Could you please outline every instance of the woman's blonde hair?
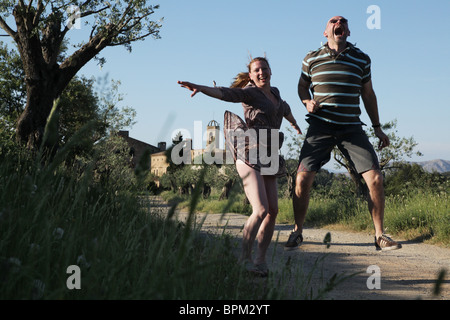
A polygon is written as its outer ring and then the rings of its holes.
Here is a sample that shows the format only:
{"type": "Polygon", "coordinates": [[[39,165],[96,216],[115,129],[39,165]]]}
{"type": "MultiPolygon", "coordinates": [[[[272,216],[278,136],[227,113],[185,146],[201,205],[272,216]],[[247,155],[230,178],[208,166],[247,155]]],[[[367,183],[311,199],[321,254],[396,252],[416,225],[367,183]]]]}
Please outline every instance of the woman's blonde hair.
{"type": "Polygon", "coordinates": [[[251,80],[249,74],[251,67],[252,63],[256,62],[257,61],[264,61],[270,69],[270,67],[269,63],[266,57],[256,57],[251,60],[247,67],[248,67],[248,71],[239,73],[234,79],[233,83],[231,84],[231,88],[242,88],[246,86],[251,80]]]}

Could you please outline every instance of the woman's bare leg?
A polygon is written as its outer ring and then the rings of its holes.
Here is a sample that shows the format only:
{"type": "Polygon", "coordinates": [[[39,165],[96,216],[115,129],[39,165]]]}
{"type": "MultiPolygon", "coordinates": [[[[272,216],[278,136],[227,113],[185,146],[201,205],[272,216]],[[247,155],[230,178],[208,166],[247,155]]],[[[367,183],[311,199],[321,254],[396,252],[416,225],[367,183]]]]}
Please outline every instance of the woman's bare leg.
{"type": "Polygon", "coordinates": [[[240,259],[241,261],[248,260],[252,261],[252,250],[253,244],[256,238],[261,225],[267,214],[269,206],[266,194],[266,191],[263,178],[259,172],[248,166],[243,162],[237,159],[236,164],[236,168],[243,181],[244,189],[246,195],[252,207],[252,213],[244,225],[242,253],[240,259]]]}
{"type": "Polygon", "coordinates": [[[268,211],[261,225],[257,236],[258,244],[258,249],[254,263],[257,265],[265,262],[266,256],[267,251],[272,239],[275,227],[277,214],[278,214],[278,208],[277,179],[273,176],[261,176],[263,177],[268,203],[269,204],[268,211]]]}

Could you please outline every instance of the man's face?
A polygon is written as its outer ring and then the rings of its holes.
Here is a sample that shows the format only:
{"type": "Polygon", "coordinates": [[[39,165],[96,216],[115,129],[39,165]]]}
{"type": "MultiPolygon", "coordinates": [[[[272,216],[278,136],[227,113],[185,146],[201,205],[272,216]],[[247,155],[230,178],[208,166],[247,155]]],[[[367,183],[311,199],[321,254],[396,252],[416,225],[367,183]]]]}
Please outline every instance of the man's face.
{"type": "Polygon", "coordinates": [[[341,16],[335,16],[328,21],[326,28],[324,32],[324,36],[328,38],[329,41],[332,41],[338,43],[346,42],[347,37],[350,36],[350,31],[348,27],[348,20],[341,16]]]}

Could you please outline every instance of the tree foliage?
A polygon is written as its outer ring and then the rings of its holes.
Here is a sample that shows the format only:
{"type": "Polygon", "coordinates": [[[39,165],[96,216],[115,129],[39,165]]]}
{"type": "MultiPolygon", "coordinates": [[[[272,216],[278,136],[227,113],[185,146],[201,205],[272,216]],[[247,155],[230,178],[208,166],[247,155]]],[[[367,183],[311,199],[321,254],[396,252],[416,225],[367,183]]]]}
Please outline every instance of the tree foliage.
{"type": "MultiPolygon", "coordinates": [[[[79,145],[71,151],[72,159],[77,155],[82,155],[90,152],[92,144],[108,135],[113,135],[122,128],[133,126],[135,114],[134,109],[127,107],[118,108],[123,98],[119,90],[120,81],[113,81],[109,82],[106,78],[98,80],[75,76],[69,83],[58,100],[57,116],[58,120],[55,124],[54,145],[59,146],[65,145],[73,135],[89,122],[95,123],[89,142],[79,145]]],[[[22,78],[14,76],[23,74],[23,70],[19,56],[15,50],[10,50],[0,42],[0,63],[6,67],[0,69],[0,80],[5,86],[0,88],[0,117],[2,130],[13,137],[13,129],[16,125],[18,118],[25,108],[26,98],[25,84],[22,78]]]]}
{"type": "MultiPolygon", "coordinates": [[[[422,156],[421,152],[416,150],[417,144],[413,137],[402,137],[398,134],[397,125],[396,119],[382,125],[382,129],[388,136],[390,140],[390,146],[378,151],[378,139],[375,135],[373,130],[367,133],[372,144],[377,153],[380,164],[380,168],[384,171],[392,166],[396,166],[407,158],[411,158],[413,155],[422,156]]],[[[363,195],[366,191],[366,187],[363,182],[361,177],[356,171],[354,167],[343,155],[336,146],[333,150],[333,157],[336,162],[336,169],[344,168],[350,176],[353,182],[356,195],[363,195]]],[[[291,128],[286,128],[289,134],[290,140],[286,143],[287,151],[286,157],[290,159],[298,159],[304,136],[296,135],[291,128]]],[[[295,166],[288,167],[288,173],[295,179],[298,161],[295,166]]]]}
{"type": "Polygon", "coordinates": [[[131,43],[150,37],[159,38],[159,31],[161,27],[161,20],[155,21],[150,18],[160,6],[150,4],[144,0],[118,0],[113,2],[93,0],[80,1],[64,0],[31,0],[27,2],[23,0],[0,0],[0,26],[13,40],[17,46],[23,67],[27,95],[26,106],[17,123],[16,132],[18,138],[32,148],[38,146],[42,140],[46,121],[51,110],[55,99],[59,97],[70,81],[85,64],[96,57],[104,48],[123,45],[131,52],[131,43]],[[75,45],[76,51],[62,59],[60,54],[65,46],[64,42],[68,33],[73,28],[75,21],[80,21],[83,29],[90,30],[88,39],[75,45]]]}
{"type": "Polygon", "coordinates": [[[23,111],[26,101],[26,87],[24,81],[24,73],[20,57],[12,48],[11,50],[2,42],[0,42],[0,113],[2,120],[2,126],[14,127],[17,120],[23,111]]]}
{"type": "MultiPolygon", "coordinates": [[[[387,169],[389,164],[401,162],[415,154],[418,156],[422,155],[420,151],[414,151],[417,145],[413,137],[406,138],[398,136],[397,125],[396,119],[382,125],[382,129],[388,136],[390,140],[390,145],[380,150],[378,148],[378,144],[379,140],[372,129],[368,134],[369,138],[377,154],[381,170],[387,169]]],[[[355,187],[355,191],[357,195],[362,195],[367,194],[367,186],[363,183],[361,175],[357,173],[356,168],[346,159],[338,148],[333,149],[334,158],[339,165],[340,166],[346,169],[354,183],[355,187]]]]}
{"type": "Polygon", "coordinates": [[[435,172],[431,173],[424,170],[419,164],[401,163],[396,163],[387,174],[385,181],[386,186],[385,190],[387,195],[407,195],[411,193],[417,192],[417,190],[426,190],[431,191],[434,193],[439,193],[441,192],[448,193],[450,185],[450,175],[442,174],[435,172]]]}

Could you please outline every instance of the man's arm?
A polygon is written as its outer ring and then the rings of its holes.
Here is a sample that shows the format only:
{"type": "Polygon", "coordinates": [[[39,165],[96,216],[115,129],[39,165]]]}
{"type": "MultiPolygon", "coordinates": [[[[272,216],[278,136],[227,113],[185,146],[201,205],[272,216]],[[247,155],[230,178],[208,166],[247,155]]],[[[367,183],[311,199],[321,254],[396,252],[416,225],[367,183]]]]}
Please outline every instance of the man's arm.
{"type": "Polygon", "coordinates": [[[379,117],[377,100],[376,95],[373,89],[372,82],[370,79],[369,81],[365,83],[362,85],[361,94],[362,100],[363,100],[366,111],[372,123],[372,125],[379,125],[379,117]]]}
{"type": "Polygon", "coordinates": [[[298,85],[298,94],[300,98],[300,99],[305,106],[307,110],[309,113],[313,113],[319,109],[319,105],[316,101],[312,99],[310,92],[310,87],[311,83],[307,81],[301,76],[300,77],[298,85]]]}
{"type": "Polygon", "coordinates": [[[362,85],[361,94],[362,99],[367,113],[374,127],[375,134],[380,140],[379,147],[379,151],[385,147],[389,146],[390,142],[388,137],[382,130],[380,126],[378,107],[376,95],[373,89],[372,81],[370,80],[362,85]]]}

